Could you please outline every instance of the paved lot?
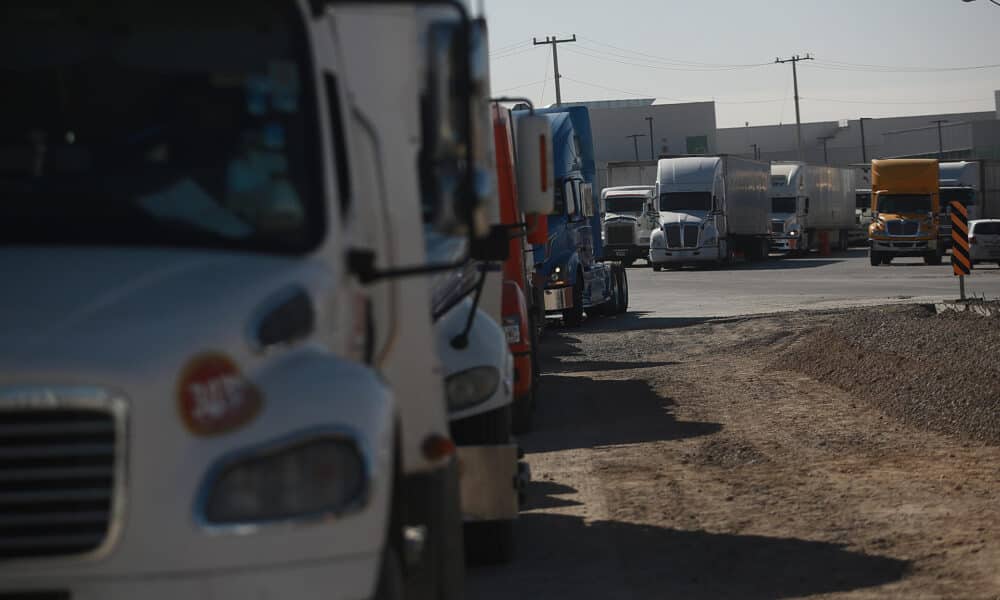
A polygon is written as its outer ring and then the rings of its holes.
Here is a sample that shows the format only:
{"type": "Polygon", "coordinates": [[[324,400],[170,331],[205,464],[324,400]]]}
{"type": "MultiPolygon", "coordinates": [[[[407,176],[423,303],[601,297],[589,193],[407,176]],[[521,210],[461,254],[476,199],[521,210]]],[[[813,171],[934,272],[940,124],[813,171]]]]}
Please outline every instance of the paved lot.
{"type": "MultiPolygon", "coordinates": [[[[891,266],[870,267],[866,250],[853,250],[828,257],[790,259],[774,258],[766,263],[746,264],[727,269],[689,269],[656,273],[641,263],[629,270],[631,311],[658,317],[714,317],[766,313],[807,308],[831,308],[908,301],[930,302],[956,299],[959,293],[958,280],[952,274],[950,262],[939,266],[925,266],[920,258],[897,259],[891,266]]],[[[1000,297],[1000,269],[995,265],[980,265],[967,280],[967,293],[995,298],[1000,297]]]]}

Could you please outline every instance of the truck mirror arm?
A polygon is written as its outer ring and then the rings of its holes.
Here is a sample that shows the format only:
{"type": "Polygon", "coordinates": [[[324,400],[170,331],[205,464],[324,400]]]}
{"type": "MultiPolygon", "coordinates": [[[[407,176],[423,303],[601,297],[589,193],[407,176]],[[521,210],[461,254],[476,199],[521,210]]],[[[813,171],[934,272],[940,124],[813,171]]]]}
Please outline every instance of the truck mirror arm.
{"type": "Polygon", "coordinates": [[[450,343],[452,347],[458,350],[462,350],[468,347],[469,341],[469,335],[472,329],[486,280],[486,275],[484,271],[480,276],[475,288],[475,293],[473,299],[473,303],[470,308],[467,320],[462,332],[454,337],[450,343]]]}
{"type": "Polygon", "coordinates": [[[365,249],[352,249],[347,252],[346,262],[348,270],[359,278],[360,282],[366,285],[382,280],[432,274],[454,270],[462,267],[470,260],[468,255],[452,263],[407,267],[379,270],[375,265],[376,254],[372,251],[365,249]]]}

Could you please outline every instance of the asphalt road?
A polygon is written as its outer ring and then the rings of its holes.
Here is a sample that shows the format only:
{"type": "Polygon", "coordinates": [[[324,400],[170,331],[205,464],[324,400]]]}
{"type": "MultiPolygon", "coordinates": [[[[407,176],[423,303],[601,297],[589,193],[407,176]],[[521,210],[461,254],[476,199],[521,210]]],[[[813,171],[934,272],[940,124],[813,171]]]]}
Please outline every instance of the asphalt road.
{"type": "MultiPolygon", "coordinates": [[[[630,285],[630,312],[640,316],[669,317],[724,317],[815,308],[821,309],[903,302],[933,302],[958,299],[959,281],[953,275],[948,256],[942,266],[926,266],[919,257],[896,259],[891,265],[871,267],[865,250],[858,249],[828,257],[788,258],[773,257],[766,262],[739,265],[729,268],[694,268],[656,273],[640,262],[628,272],[630,285]]],[[[1000,298],[1000,266],[980,264],[966,280],[967,294],[992,298],[1000,298]]]]}

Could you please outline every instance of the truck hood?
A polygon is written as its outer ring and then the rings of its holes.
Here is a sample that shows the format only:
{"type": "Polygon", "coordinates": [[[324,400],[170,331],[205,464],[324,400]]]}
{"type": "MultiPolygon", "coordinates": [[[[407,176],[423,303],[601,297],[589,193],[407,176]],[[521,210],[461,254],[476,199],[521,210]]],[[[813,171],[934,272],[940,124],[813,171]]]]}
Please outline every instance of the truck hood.
{"type": "Polygon", "coordinates": [[[244,332],[257,303],[295,278],[288,259],[234,253],[151,249],[7,248],[0,251],[0,276],[4,289],[0,307],[0,366],[11,360],[46,363],[94,361],[99,353],[106,367],[120,360],[122,365],[166,355],[173,350],[198,350],[201,344],[218,349],[220,339],[231,339],[235,332],[244,332]]]}
{"type": "Polygon", "coordinates": [[[676,212],[660,211],[660,220],[663,225],[674,223],[690,223],[699,224],[705,221],[708,215],[707,211],[676,212]]]}

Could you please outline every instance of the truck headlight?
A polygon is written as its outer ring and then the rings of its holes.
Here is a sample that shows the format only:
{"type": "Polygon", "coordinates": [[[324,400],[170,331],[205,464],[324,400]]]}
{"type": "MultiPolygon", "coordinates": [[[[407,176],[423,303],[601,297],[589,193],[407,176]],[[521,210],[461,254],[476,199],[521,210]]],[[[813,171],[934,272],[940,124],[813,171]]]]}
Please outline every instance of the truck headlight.
{"type": "Polygon", "coordinates": [[[221,467],[211,479],[203,507],[203,517],[211,525],[236,525],[306,518],[345,513],[363,502],[367,490],[368,479],[364,460],[358,446],[350,439],[324,437],[287,445],[245,456],[221,467]]]}
{"type": "Polygon", "coordinates": [[[798,230],[792,230],[788,232],[788,235],[792,237],[797,237],[800,235],[800,231],[798,230]]]}
{"type": "Polygon", "coordinates": [[[487,401],[496,391],[500,382],[500,375],[498,370],[491,366],[485,366],[470,369],[452,375],[447,378],[445,383],[447,403],[449,411],[459,411],[487,401]]]}

